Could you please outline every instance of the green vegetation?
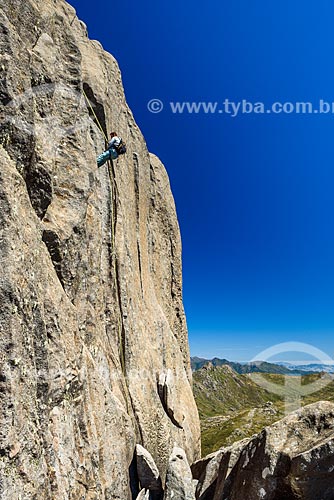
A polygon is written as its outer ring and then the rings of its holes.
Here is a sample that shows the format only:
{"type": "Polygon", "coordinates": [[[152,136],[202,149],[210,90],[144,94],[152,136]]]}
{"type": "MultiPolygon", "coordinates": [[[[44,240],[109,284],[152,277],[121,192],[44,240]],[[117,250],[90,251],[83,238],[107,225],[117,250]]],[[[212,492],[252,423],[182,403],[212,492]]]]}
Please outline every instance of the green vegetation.
{"type": "Polygon", "coordinates": [[[210,364],[209,367],[205,367],[193,374],[195,398],[197,402],[201,419],[219,415],[228,415],[247,408],[252,408],[260,406],[268,401],[275,401],[279,399],[276,395],[272,395],[260,387],[247,375],[240,375],[228,366],[214,367],[210,364]]]}
{"type": "MultiPolygon", "coordinates": [[[[202,450],[203,456],[229,444],[252,435],[261,431],[265,426],[270,425],[284,416],[285,405],[283,397],[268,391],[256,384],[254,378],[257,374],[238,374],[229,366],[223,365],[216,368],[210,363],[199,370],[193,373],[194,385],[194,393],[200,415],[202,435],[202,450]]],[[[318,391],[305,396],[302,400],[302,405],[308,404],[322,400],[334,401],[334,376],[327,375],[326,384],[318,391]]],[[[261,375],[269,382],[278,386],[289,385],[289,391],[294,391],[293,383],[298,380],[293,376],[288,377],[280,374],[267,373],[261,375]]],[[[301,376],[302,387],[320,380],[324,374],[317,373],[301,376]]]]}

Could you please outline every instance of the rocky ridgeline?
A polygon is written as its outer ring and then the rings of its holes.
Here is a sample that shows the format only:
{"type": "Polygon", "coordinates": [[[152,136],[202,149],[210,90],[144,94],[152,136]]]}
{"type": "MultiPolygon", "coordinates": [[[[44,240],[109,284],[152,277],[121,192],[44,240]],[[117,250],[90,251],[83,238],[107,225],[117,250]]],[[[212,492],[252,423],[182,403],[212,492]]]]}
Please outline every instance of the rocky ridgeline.
{"type": "Polygon", "coordinates": [[[7,500],[132,500],[257,499],[333,500],[333,405],[326,403],[313,405],[264,430],[260,435],[223,449],[200,461],[200,434],[198,414],[193,396],[186,323],[182,300],[181,243],[175,208],[166,171],[157,157],[151,155],[127,105],[117,62],[96,42],[88,39],[85,25],[77,19],[74,9],[62,0],[3,0],[0,7],[0,304],[0,497],[7,500]],[[96,157],[105,147],[96,116],[105,134],[114,128],[127,143],[128,152],[113,165],[96,168],[96,157]]]}
{"type": "Polygon", "coordinates": [[[193,475],[199,482],[197,486],[196,498],[202,500],[334,500],[334,404],[329,402],[319,402],[307,406],[294,412],[251,438],[240,441],[220,450],[193,464],[192,469],[193,475]]]}

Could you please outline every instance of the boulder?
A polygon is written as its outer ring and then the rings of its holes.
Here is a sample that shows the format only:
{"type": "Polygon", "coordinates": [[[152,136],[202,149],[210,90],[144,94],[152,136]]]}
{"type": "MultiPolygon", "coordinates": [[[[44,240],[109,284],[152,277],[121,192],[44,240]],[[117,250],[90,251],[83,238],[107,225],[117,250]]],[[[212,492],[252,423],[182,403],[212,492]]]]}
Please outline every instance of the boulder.
{"type": "Polygon", "coordinates": [[[162,493],[162,484],[159,471],[155,463],[153,458],[149,452],[143,447],[139,443],[136,446],[136,455],[137,471],[138,477],[141,487],[151,491],[162,493]]]}
{"type": "Polygon", "coordinates": [[[138,495],[136,499],[137,500],[150,500],[150,494],[149,490],[142,489],[138,495]]]}
{"type": "Polygon", "coordinates": [[[175,445],[169,461],[167,472],[164,500],[195,500],[195,493],[197,481],[193,479],[190,467],[184,450],[176,446],[175,445]]]}

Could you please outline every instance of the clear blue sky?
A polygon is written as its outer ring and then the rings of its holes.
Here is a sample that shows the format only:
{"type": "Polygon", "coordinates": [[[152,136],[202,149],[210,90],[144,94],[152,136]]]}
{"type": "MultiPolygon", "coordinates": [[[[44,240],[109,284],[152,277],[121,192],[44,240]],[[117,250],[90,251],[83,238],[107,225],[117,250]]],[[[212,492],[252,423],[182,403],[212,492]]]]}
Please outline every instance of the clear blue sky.
{"type": "Polygon", "coordinates": [[[97,39],[116,57],[121,67],[127,100],[151,150],[161,158],[169,173],[178,211],[183,243],[184,298],[192,354],[207,357],[219,356],[234,360],[249,360],[262,350],[276,343],[290,341],[308,342],[332,356],[334,352],[334,235],[333,226],[334,204],[333,190],[334,174],[334,115],[275,115],[271,114],[228,116],[224,114],[173,114],[168,107],[169,101],[238,101],[244,99],[270,104],[276,101],[310,101],[317,105],[319,99],[334,101],[334,38],[333,31],[334,5],[332,0],[284,0],[269,2],[265,0],[209,0],[205,3],[194,0],[159,2],[151,0],[136,2],[125,0],[121,2],[70,0],[80,18],[86,22],[90,37],[97,39]],[[159,97],[166,105],[160,114],[149,113],[146,102],[159,97]]]}

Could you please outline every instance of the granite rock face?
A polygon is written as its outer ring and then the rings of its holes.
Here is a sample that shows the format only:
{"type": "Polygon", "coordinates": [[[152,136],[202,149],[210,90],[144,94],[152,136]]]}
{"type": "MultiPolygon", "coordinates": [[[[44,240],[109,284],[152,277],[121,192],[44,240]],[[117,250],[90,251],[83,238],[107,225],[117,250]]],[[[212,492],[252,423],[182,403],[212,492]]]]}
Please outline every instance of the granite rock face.
{"type": "Polygon", "coordinates": [[[3,0],[0,9],[0,240],[1,261],[0,282],[0,385],[1,391],[0,460],[0,494],[5,499],[130,499],[138,487],[134,459],[135,444],[140,443],[151,454],[164,483],[169,458],[175,443],[184,449],[190,463],[200,457],[199,419],[193,397],[186,324],[182,300],[181,243],[175,208],[166,171],[157,157],[149,154],[143,137],[126,103],[119,69],[115,59],[96,42],[88,39],[85,25],[77,19],[74,9],[62,0],[3,0]],[[115,129],[127,143],[128,152],[111,166],[97,169],[96,157],[105,147],[94,113],[105,132],[115,129]]]}

